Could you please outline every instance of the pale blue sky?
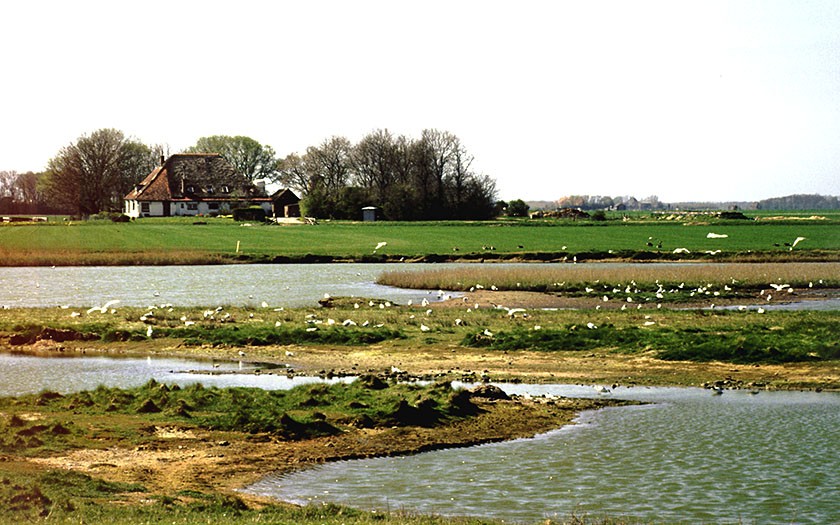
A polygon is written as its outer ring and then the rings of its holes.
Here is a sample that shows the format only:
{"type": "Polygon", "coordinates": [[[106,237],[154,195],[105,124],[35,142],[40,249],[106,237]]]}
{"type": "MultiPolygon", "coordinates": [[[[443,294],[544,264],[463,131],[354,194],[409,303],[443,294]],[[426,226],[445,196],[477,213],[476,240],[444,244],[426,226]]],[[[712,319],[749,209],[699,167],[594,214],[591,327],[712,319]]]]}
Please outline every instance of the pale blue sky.
{"type": "Polygon", "coordinates": [[[496,179],[502,199],[551,200],[570,194],[657,196],[662,200],[753,200],[795,193],[840,194],[840,1],[439,1],[310,1],[288,2],[149,1],[138,3],[80,0],[7,2],[0,6],[0,39],[3,80],[0,86],[0,170],[40,170],[64,146],[97,129],[111,126],[147,143],[166,143],[176,153],[207,134],[247,135],[274,148],[281,157],[338,134],[355,141],[378,127],[416,138],[425,127],[454,132],[475,157],[474,168],[496,179]]]}

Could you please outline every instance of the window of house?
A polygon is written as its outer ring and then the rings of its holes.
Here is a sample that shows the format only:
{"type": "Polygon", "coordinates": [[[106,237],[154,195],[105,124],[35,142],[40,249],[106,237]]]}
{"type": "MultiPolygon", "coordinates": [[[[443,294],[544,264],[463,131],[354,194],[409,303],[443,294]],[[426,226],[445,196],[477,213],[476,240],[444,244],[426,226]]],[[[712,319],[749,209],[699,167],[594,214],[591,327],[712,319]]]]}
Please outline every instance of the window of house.
{"type": "Polygon", "coordinates": [[[208,205],[209,210],[218,210],[219,208],[219,203],[215,202],[209,202],[208,205]]]}
{"type": "Polygon", "coordinates": [[[142,202],[141,205],[141,212],[144,213],[149,213],[150,211],[150,203],[146,202],[142,202]]]}
{"type": "Polygon", "coordinates": [[[190,210],[194,211],[198,210],[198,204],[196,203],[188,203],[187,205],[187,209],[190,210]]]}

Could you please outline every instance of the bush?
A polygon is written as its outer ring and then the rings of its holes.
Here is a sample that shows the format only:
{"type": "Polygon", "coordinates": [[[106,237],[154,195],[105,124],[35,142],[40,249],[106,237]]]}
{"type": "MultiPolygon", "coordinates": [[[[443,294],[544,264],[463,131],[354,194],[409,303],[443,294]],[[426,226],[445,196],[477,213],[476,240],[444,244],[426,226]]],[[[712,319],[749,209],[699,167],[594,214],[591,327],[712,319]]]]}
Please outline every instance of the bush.
{"type": "Polygon", "coordinates": [[[253,221],[264,222],[266,218],[266,214],[262,207],[258,206],[251,206],[246,208],[241,208],[233,210],[233,219],[239,221],[253,221]]]}

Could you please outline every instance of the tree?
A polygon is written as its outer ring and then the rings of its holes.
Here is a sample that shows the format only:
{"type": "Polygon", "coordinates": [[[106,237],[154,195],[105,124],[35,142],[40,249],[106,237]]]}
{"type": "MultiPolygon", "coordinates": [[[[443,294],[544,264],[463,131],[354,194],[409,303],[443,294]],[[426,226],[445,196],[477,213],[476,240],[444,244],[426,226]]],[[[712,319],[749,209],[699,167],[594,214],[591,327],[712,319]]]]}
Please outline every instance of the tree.
{"type": "Polygon", "coordinates": [[[324,141],[321,145],[309,147],[301,160],[306,175],[309,188],[307,193],[304,206],[308,214],[321,218],[343,218],[338,210],[341,206],[340,199],[342,190],[348,186],[351,180],[352,166],[351,158],[352,146],[347,138],[335,136],[324,141]]]}
{"type": "Polygon", "coordinates": [[[321,187],[328,193],[333,193],[347,185],[350,181],[352,166],[351,156],[352,146],[349,140],[343,137],[334,136],[322,142],[319,146],[308,147],[304,159],[304,164],[312,177],[312,185],[321,187]]]}
{"type": "Polygon", "coordinates": [[[513,217],[524,217],[528,216],[530,208],[527,203],[520,199],[516,199],[508,202],[506,211],[506,215],[513,217]]]}
{"type": "Polygon", "coordinates": [[[354,180],[361,187],[372,190],[374,198],[380,203],[384,200],[390,187],[397,181],[400,164],[398,160],[400,154],[399,147],[391,133],[386,130],[376,130],[363,138],[352,150],[352,161],[355,175],[354,180]]]}
{"type": "Polygon", "coordinates": [[[451,164],[445,175],[444,183],[446,192],[445,201],[452,212],[452,218],[461,219],[474,216],[466,203],[471,199],[474,188],[474,174],[469,169],[474,159],[458,141],[451,155],[451,164]]]}
{"type": "Polygon", "coordinates": [[[44,186],[45,191],[53,204],[67,211],[85,216],[105,210],[118,210],[129,183],[135,183],[147,175],[154,166],[150,149],[138,141],[126,138],[121,131],[114,129],[100,129],[88,135],[83,135],[75,143],[62,148],[56,156],[49,161],[44,186]]]}
{"type": "Polygon", "coordinates": [[[186,150],[187,153],[217,153],[221,155],[235,168],[237,172],[252,181],[263,179],[277,180],[278,175],[279,163],[274,150],[270,146],[264,145],[249,137],[243,136],[234,136],[216,135],[199,138],[196,145],[186,150]]]}
{"type": "Polygon", "coordinates": [[[313,188],[314,177],[307,169],[303,158],[295,152],[282,159],[278,164],[278,170],[277,181],[286,187],[296,191],[302,196],[309,194],[313,188]]]}
{"type": "Polygon", "coordinates": [[[15,182],[15,191],[16,199],[26,205],[39,205],[44,202],[44,198],[40,190],[41,181],[45,175],[41,173],[29,172],[19,174],[15,182]]]}
{"type": "Polygon", "coordinates": [[[435,219],[445,218],[447,205],[445,200],[444,185],[445,178],[452,168],[455,151],[459,148],[460,142],[455,136],[448,132],[431,129],[427,129],[422,132],[420,139],[413,144],[412,164],[413,170],[413,180],[420,198],[419,205],[423,215],[428,218],[435,219]]]}

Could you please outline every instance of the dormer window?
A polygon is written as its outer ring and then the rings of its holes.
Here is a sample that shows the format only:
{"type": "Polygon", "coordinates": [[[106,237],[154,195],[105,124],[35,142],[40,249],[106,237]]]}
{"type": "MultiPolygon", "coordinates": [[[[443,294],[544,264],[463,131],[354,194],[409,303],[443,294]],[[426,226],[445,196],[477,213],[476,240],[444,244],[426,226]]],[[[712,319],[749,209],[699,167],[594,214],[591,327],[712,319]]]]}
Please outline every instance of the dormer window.
{"type": "Polygon", "coordinates": [[[195,193],[195,187],[191,185],[186,187],[186,193],[191,193],[189,194],[195,193]]]}
{"type": "Polygon", "coordinates": [[[222,192],[225,193],[230,193],[230,187],[227,185],[223,185],[222,188],[222,192]]]}

